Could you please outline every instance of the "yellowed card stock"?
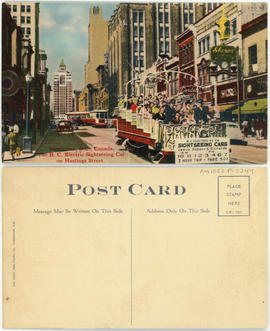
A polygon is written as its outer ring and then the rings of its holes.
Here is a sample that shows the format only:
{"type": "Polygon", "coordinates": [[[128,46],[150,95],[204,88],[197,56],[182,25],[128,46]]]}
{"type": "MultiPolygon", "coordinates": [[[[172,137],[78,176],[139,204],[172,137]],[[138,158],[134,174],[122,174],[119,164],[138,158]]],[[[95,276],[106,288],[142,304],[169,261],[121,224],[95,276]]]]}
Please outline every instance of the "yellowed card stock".
{"type": "Polygon", "coordinates": [[[234,168],[230,167],[208,168],[85,168],[10,168],[3,168],[3,327],[8,328],[243,328],[262,328],[267,326],[267,168],[234,168]]]}

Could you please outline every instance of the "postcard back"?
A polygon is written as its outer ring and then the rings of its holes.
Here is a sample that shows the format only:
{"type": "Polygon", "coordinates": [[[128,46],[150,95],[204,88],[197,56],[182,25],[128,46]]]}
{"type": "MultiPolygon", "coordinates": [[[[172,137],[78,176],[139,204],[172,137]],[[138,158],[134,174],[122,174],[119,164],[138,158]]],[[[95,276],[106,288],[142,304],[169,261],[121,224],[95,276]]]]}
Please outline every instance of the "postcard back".
{"type": "Polygon", "coordinates": [[[3,168],[3,327],[8,328],[236,328],[262,328],[267,326],[267,169],[247,167],[189,168],[105,168],[55,168],[43,167],[11,168],[3,168]]]}

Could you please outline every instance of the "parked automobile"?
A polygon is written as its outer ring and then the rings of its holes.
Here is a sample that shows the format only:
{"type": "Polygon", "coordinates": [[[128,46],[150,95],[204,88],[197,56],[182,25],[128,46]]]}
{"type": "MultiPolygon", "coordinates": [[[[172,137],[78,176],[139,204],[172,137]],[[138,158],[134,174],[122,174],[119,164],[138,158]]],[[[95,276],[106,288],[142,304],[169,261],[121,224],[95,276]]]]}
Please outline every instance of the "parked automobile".
{"type": "Polygon", "coordinates": [[[78,130],[79,126],[78,128],[78,122],[76,120],[72,120],[71,122],[73,129],[74,130],[78,130]]]}
{"type": "Polygon", "coordinates": [[[59,122],[56,130],[58,132],[73,132],[73,126],[71,122],[69,121],[63,120],[59,122]]]}
{"type": "Polygon", "coordinates": [[[48,128],[51,129],[56,129],[57,127],[57,125],[55,121],[53,120],[52,119],[49,123],[49,124],[48,128]]]}
{"type": "Polygon", "coordinates": [[[230,139],[230,143],[233,144],[238,144],[247,145],[247,141],[246,141],[244,136],[240,129],[239,124],[234,122],[222,122],[226,124],[226,129],[228,136],[230,139]]]}

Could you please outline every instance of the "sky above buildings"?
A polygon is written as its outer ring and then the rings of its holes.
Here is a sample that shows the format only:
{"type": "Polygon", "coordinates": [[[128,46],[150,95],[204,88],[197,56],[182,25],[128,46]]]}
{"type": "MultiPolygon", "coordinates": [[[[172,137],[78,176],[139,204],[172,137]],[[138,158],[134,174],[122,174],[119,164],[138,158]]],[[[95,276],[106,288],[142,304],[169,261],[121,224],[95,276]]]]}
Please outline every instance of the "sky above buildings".
{"type": "Polygon", "coordinates": [[[88,36],[89,10],[90,6],[98,5],[103,7],[103,19],[108,20],[116,7],[116,3],[112,2],[103,3],[93,2],[82,2],[78,3],[70,2],[40,2],[40,49],[46,50],[47,56],[47,66],[49,69],[48,80],[52,85],[53,81],[53,76],[57,71],[61,60],[64,59],[67,69],[72,75],[73,85],[73,89],[82,89],[84,86],[84,66],[87,61],[88,55],[88,36]]]}

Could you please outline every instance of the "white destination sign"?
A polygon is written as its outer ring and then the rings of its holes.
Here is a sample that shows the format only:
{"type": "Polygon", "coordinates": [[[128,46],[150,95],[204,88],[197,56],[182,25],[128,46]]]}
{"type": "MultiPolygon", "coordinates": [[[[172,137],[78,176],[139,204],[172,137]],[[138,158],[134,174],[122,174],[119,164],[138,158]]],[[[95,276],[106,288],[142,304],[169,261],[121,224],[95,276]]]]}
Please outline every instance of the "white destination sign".
{"type": "Polygon", "coordinates": [[[175,163],[179,164],[210,163],[230,163],[229,150],[230,145],[228,137],[211,137],[209,138],[195,138],[181,139],[177,139],[175,143],[175,163]]]}

